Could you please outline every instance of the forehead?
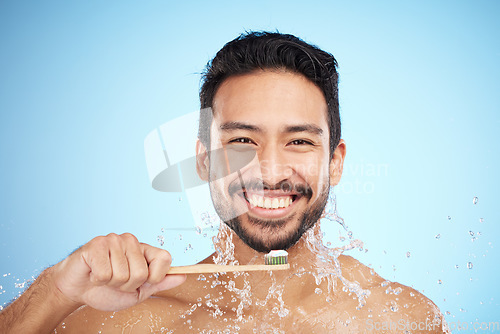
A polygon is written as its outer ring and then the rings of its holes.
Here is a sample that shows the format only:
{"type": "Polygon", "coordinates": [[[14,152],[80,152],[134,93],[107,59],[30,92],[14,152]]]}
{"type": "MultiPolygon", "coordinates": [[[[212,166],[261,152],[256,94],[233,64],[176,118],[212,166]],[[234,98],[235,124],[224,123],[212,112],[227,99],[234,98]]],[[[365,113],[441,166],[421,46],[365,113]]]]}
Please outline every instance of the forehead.
{"type": "Polygon", "coordinates": [[[285,125],[297,125],[305,123],[314,124],[324,129],[325,134],[328,129],[326,101],[322,92],[317,86],[301,74],[280,70],[260,70],[248,74],[230,77],[223,82],[217,91],[213,102],[214,114],[214,123],[218,124],[235,121],[242,121],[258,125],[269,129],[285,125]]]}

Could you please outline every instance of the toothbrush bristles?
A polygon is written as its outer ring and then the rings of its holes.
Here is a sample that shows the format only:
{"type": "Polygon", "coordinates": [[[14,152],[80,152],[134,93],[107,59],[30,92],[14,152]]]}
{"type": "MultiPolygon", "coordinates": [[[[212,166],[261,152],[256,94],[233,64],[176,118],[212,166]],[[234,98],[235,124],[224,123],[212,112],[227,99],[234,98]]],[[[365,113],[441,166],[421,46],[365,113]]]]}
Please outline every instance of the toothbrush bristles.
{"type": "Polygon", "coordinates": [[[272,251],[265,255],[265,264],[268,265],[276,265],[287,264],[288,262],[288,254],[286,251],[282,250],[272,250],[272,251]]]}

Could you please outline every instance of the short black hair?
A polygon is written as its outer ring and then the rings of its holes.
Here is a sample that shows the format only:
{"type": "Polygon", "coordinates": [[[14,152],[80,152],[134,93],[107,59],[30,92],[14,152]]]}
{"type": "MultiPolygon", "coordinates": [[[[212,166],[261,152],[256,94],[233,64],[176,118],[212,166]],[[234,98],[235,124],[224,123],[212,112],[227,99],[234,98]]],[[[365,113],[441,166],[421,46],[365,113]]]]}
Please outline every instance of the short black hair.
{"type": "Polygon", "coordinates": [[[323,93],[328,107],[328,121],[330,132],[330,157],[341,139],[341,131],[339,110],[337,62],[333,55],[305,42],[293,35],[276,32],[257,32],[251,31],[243,34],[226,44],[206,66],[202,79],[202,83],[199,95],[201,107],[198,136],[201,142],[209,149],[210,145],[210,128],[212,120],[212,111],[203,110],[212,107],[217,90],[223,82],[231,76],[247,74],[257,70],[275,70],[284,69],[304,76],[319,87],[323,93]]]}

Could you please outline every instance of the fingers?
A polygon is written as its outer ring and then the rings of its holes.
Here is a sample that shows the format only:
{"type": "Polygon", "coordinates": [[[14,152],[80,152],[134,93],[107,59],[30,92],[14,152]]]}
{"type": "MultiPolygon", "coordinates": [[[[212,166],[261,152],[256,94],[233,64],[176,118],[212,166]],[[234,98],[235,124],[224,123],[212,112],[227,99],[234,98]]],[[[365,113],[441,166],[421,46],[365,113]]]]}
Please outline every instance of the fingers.
{"type": "Polygon", "coordinates": [[[125,292],[136,292],[143,284],[147,282],[148,290],[152,291],[151,293],[158,291],[156,285],[161,284],[158,289],[164,290],[181,284],[185,279],[184,275],[167,275],[172,278],[166,279],[167,273],[170,268],[172,260],[170,253],[165,250],[148,245],[139,243],[135,236],[128,233],[117,235],[112,233],[104,237],[99,237],[95,238],[85,246],[83,253],[83,257],[89,268],[90,280],[94,285],[105,285],[116,288],[125,292]]]}
{"type": "Polygon", "coordinates": [[[172,260],[170,253],[168,251],[151,246],[147,244],[141,244],[144,256],[149,265],[149,275],[147,281],[150,284],[155,284],[161,282],[165,277],[169,271],[172,260]]]}
{"type": "Polygon", "coordinates": [[[159,283],[153,284],[145,283],[140,289],[140,293],[139,297],[140,301],[144,300],[155,293],[161,291],[171,289],[180,285],[185,282],[187,278],[187,274],[176,274],[172,275],[168,275],[163,278],[159,283]]]}
{"type": "Polygon", "coordinates": [[[105,237],[100,236],[93,239],[86,245],[82,249],[82,256],[89,268],[90,280],[93,283],[97,285],[102,285],[108,283],[112,276],[112,269],[109,254],[109,247],[108,242],[105,237]]]}
{"type": "Polygon", "coordinates": [[[125,256],[128,261],[128,280],[124,282],[120,287],[120,290],[125,291],[131,292],[137,290],[148,279],[149,273],[148,264],[143,253],[141,246],[137,239],[131,234],[123,234],[122,237],[125,241],[126,247],[125,252],[125,256]]]}

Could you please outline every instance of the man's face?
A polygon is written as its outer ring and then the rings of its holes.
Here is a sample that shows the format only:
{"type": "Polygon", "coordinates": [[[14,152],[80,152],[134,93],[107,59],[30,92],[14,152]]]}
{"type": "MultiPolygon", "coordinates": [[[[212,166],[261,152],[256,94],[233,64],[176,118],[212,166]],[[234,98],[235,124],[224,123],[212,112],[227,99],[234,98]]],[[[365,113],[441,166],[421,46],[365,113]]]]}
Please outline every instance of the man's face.
{"type": "Polygon", "coordinates": [[[257,71],[252,73],[228,78],[219,88],[214,99],[214,116],[211,128],[211,154],[209,160],[209,173],[211,196],[218,214],[236,233],[248,245],[258,251],[264,252],[274,249],[287,249],[296,243],[307,229],[314,225],[321,215],[326,204],[330,182],[329,131],[327,119],[327,106],[321,90],[302,75],[283,71],[257,71]],[[237,159],[238,153],[250,151],[255,151],[255,159],[239,171],[225,176],[229,156],[237,159]]]}

